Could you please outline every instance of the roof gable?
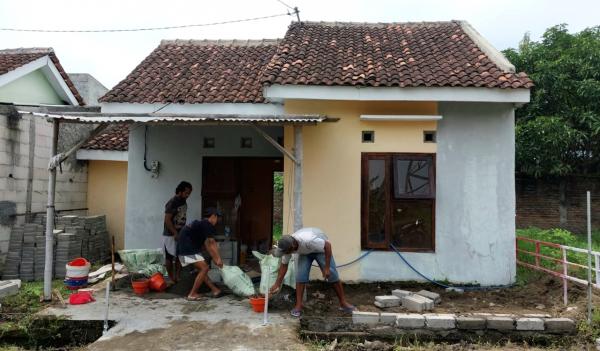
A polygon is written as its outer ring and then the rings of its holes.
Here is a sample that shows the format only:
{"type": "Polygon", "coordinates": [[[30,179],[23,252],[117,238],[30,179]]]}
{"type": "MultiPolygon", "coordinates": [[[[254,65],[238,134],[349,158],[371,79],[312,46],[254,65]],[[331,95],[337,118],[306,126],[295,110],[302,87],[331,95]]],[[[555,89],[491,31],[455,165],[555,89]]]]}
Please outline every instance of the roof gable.
{"type": "Polygon", "coordinates": [[[461,21],[445,22],[395,23],[379,23],[375,24],[357,23],[294,22],[289,28],[276,53],[266,68],[262,84],[345,86],[388,87],[476,87],[499,88],[529,88],[533,85],[530,79],[523,73],[516,74],[502,68],[487,55],[473,39],[473,31],[466,32],[461,21]]]}
{"type": "Polygon", "coordinates": [[[101,102],[158,103],[263,103],[261,78],[264,68],[277,50],[277,40],[262,40],[258,41],[248,40],[212,41],[176,40],[174,41],[164,41],[121,82],[100,99],[101,102]]]}
{"type": "Polygon", "coordinates": [[[18,49],[10,49],[0,50],[0,87],[18,79],[38,69],[42,69],[44,74],[59,96],[65,100],[75,105],[84,105],[84,101],[63,68],[54,52],[52,48],[22,48],[18,49]]]}

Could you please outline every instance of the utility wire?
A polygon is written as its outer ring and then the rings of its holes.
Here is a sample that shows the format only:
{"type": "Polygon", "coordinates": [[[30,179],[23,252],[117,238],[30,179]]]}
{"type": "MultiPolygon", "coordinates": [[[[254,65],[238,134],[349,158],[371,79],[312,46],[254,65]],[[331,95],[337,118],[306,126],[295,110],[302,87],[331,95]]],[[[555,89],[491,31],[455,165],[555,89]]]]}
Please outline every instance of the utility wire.
{"type": "Polygon", "coordinates": [[[150,31],[163,30],[178,29],[198,27],[204,27],[218,25],[237,23],[255,21],[259,20],[292,15],[292,13],[286,12],[288,13],[279,14],[257,17],[209,23],[173,26],[155,27],[142,28],[122,29],[109,29],[87,30],[57,30],[35,29],[5,28],[0,28],[0,31],[23,32],[61,33],[100,33],[123,32],[129,32],[150,31]]]}
{"type": "Polygon", "coordinates": [[[287,7],[288,9],[293,10],[294,10],[294,7],[290,6],[284,2],[280,0],[276,0],[280,3],[287,7]]]}

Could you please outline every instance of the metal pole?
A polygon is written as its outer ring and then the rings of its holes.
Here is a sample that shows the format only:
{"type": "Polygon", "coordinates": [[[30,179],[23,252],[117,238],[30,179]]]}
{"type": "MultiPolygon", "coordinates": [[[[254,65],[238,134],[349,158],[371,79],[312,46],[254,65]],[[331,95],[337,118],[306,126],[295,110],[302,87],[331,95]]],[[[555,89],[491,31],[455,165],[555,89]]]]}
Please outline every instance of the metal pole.
{"type": "MultiPolygon", "coordinates": [[[[49,167],[49,172],[46,215],[46,235],[44,281],[44,301],[51,301],[52,297],[52,286],[53,264],[53,238],[54,226],[55,204],[56,167],[49,167]]],[[[59,121],[56,119],[53,120],[53,136],[51,150],[51,160],[57,153],[57,149],[59,130],[59,121]]]]}
{"type": "Polygon", "coordinates": [[[268,323],[268,313],[269,295],[270,281],[270,277],[271,271],[270,273],[270,268],[267,264],[266,271],[266,282],[265,287],[266,285],[265,302],[265,307],[264,312],[263,325],[267,325],[268,323]]]}
{"type": "Polygon", "coordinates": [[[592,251],[591,228],[591,196],[590,191],[587,191],[587,223],[588,245],[588,307],[588,324],[591,324],[592,318],[592,257],[592,251]]]}
{"type": "Polygon", "coordinates": [[[103,335],[107,333],[108,329],[108,325],[109,305],[109,299],[111,283],[109,282],[107,282],[106,289],[106,296],[105,294],[106,302],[105,315],[104,322],[104,326],[103,335]]]}

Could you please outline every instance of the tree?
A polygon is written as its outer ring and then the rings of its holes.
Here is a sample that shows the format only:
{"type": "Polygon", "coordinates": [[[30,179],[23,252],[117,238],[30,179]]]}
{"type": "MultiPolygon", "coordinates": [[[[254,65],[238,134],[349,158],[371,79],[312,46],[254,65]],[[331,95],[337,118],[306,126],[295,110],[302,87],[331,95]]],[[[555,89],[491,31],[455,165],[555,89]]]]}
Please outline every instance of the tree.
{"type": "Polygon", "coordinates": [[[600,27],[593,27],[574,34],[569,33],[565,24],[547,29],[540,42],[531,41],[527,33],[517,49],[508,49],[503,52],[515,66],[517,71],[526,71],[535,84],[531,92],[531,102],[518,109],[516,113],[517,122],[516,126],[517,170],[522,173],[536,177],[549,176],[566,176],[572,174],[600,174],[600,27]]]}

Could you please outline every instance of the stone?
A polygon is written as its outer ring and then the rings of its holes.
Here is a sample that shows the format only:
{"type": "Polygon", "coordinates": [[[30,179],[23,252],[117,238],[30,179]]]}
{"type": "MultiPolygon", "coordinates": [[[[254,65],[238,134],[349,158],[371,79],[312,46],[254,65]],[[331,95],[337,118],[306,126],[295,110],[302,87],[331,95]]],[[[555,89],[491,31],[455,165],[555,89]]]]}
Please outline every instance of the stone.
{"type": "Polygon", "coordinates": [[[514,330],[515,328],[515,322],[513,318],[509,317],[493,316],[489,316],[488,318],[487,316],[486,324],[488,329],[499,330],[514,330]]]}
{"type": "Polygon", "coordinates": [[[352,318],[353,323],[356,324],[369,324],[371,325],[379,323],[379,313],[373,312],[365,312],[353,311],[352,318]]]}
{"type": "Polygon", "coordinates": [[[420,314],[407,314],[401,313],[397,314],[396,327],[406,329],[410,329],[423,328],[425,325],[425,317],[420,314]]]}
{"type": "Polygon", "coordinates": [[[545,305],[541,304],[537,304],[535,308],[540,310],[544,310],[546,308],[545,305]]]}
{"type": "Polygon", "coordinates": [[[398,315],[397,313],[392,313],[382,312],[381,314],[380,312],[380,317],[379,322],[385,324],[391,324],[391,325],[395,324],[397,319],[398,315]]]}
{"type": "Polygon", "coordinates": [[[21,286],[21,280],[17,279],[13,279],[15,280],[4,280],[0,281],[0,298],[3,297],[16,294],[19,290],[21,286]]]}
{"type": "Polygon", "coordinates": [[[397,289],[392,291],[392,295],[396,296],[400,298],[405,297],[403,296],[408,296],[413,294],[412,292],[404,290],[397,289]]]}
{"type": "Polygon", "coordinates": [[[521,315],[524,317],[535,318],[549,318],[553,317],[549,314],[535,314],[531,313],[533,314],[525,314],[521,315]]]}
{"type": "Polygon", "coordinates": [[[452,314],[425,314],[425,320],[427,328],[437,330],[443,330],[454,329],[456,326],[456,317],[452,314]]]}
{"type": "Polygon", "coordinates": [[[544,320],[544,322],[546,331],[550,332],[563,333],[569,333],[575,331],[576,325],[573,319],[566,318],[548,318],[544,320]]]}
{"type": "Polygon", "coordinates": [[[464,289],[453,287],[449,287],[444,290],[447,292],[452,292],[460,294],[464,293],[464,289]]]}
{"type": "Polygon", "coordinates": [[[421,312],[433,309],[433,305],[434,305],[433,301],[427,298],[423,297],[419,295],[410,295],[402,298],[402,306],[412,312],[421,312]]]}
{"type": "Polygon", "coordinates": [[[400,306],[402,300],[398,297],[393,295],[387,295],[385,296],[376,296],[375,298],[375,302],[380,302],[378,303],[384,306],[382,307],[393,307],[400,306]]]}
{"type": "Polygon", "coordinates": [[[458,316],[456,319],[457,328],[465,330],[472,330],[485,329],[486,325],[486,319],[482,317],[468,316],[458,316]]]}
{"type": "Polygon", "coordinates": [[[544,330],[544,320],[540,318],[519,318],[517,319],[516,320],[516,328],[517,330],[526,331],[537,331],[544,330]]]}
{"type": "Polygon", "coordinates": [[[416,293],[416,294],[427,298],[434,301],[434,304],[438,304],[441,303],[441,298],[440,294],[433,292],[431,292],[426,290],[422,290],[416,293]]]}

